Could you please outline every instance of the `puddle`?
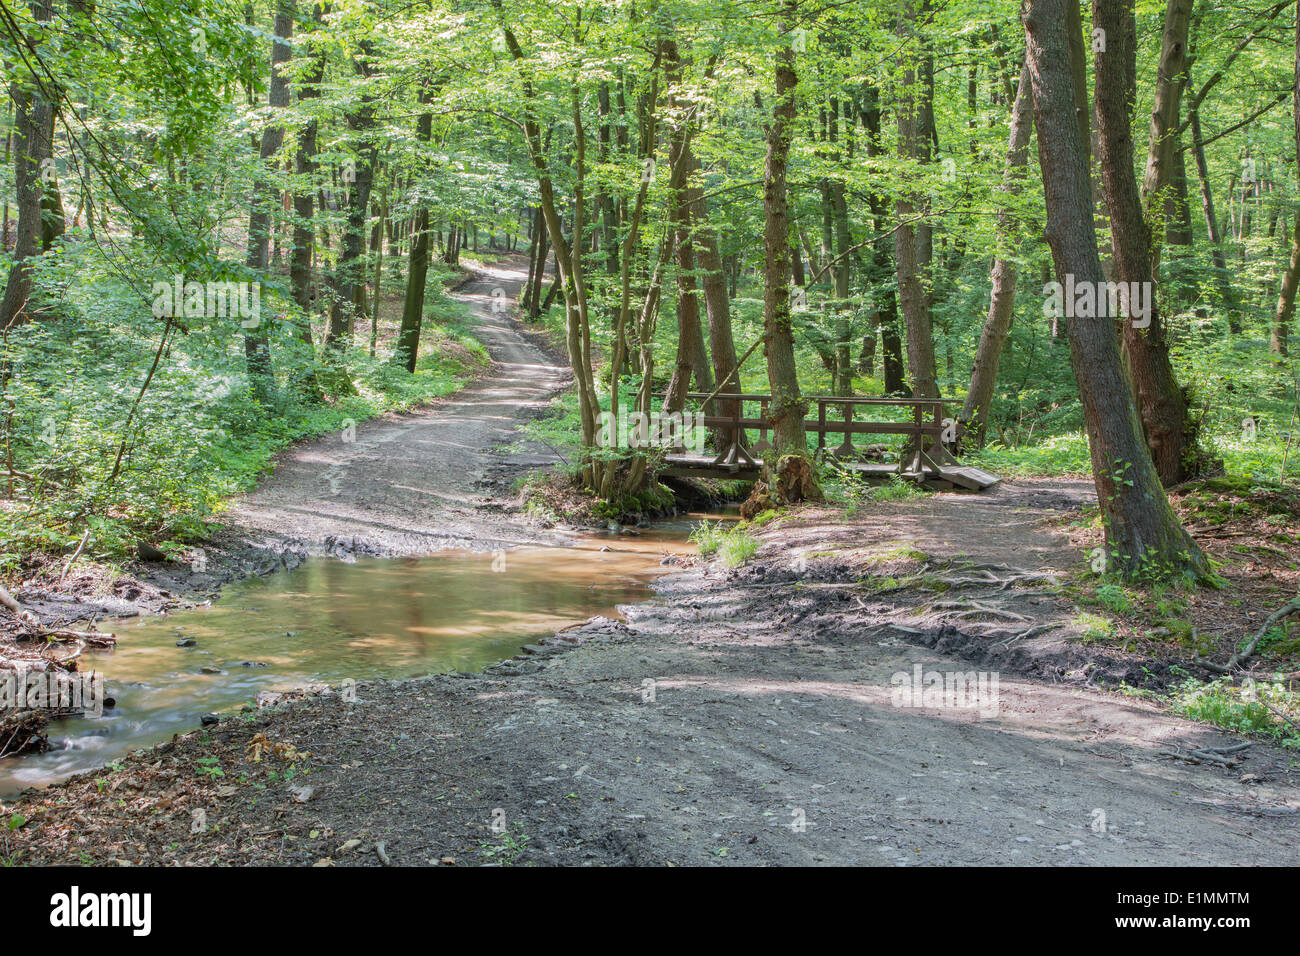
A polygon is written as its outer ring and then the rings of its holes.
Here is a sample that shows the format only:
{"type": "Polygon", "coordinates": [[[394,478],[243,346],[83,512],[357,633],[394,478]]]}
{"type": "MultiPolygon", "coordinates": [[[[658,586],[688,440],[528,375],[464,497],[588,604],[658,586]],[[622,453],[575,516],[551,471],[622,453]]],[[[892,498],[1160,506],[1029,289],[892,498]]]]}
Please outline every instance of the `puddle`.
{"type": "Polygon", "coordinates": [[[613,534],[583,539],[573,547],[520,549],[496,553],[447,552],[416,559],[339,561],[315,558],[295,570],[233,584],[209,607],[103,625],[119,636],[117,648],[84,651],[80,671],[103,674],[106,694],[117,702],[100,717],[50,722],[48,752],[0,760],[0,797],[9,797],[28,786],[44,786],[198,727],[203,714],[237,709],[263,691],[284,690],[315,682],[411,677],[454,671],[476,671],[516,654],[520,647],[594,615],[617,616],[616,605],[648,600],[651,581],[665,573],[663,554],[693,551],[686,538],[702,515],[654,523],[637,535],[613,534]]]}

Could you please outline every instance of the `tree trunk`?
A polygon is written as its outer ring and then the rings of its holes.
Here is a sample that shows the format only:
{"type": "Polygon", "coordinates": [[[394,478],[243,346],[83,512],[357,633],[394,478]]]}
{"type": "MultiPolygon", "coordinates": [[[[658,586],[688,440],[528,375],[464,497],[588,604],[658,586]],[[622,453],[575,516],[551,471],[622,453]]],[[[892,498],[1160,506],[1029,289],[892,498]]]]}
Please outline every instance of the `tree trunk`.
{"type": "MultiPolygon", "coordinates": [[[[1125,65],[1136,61],[1122,54],[1136,44],[1132,0],[1093,0],[1093,26],[1106,31],[1107,51],[1095,54],[1095,92],[1100,160],[1106,193],[1113,248],[1120,284],[1129,288],[1129,308],[1122,325],[1129,366],[1147,444],[1161,482],[1168,487],[1188,479],[1197,470],[1196,426],[1171,366],[1162,313],[1155,294],[1156,257],[1159,237],[1153,237],[1144,211],[1133,172],[1133,146],[1129,116],[1129,91],[1136,80],[1125,75],[1125,65]],[[1135,292],[1147,303],[1147,314],[1139,316],[1133,311],[1135,292]]],[[[1183,82],[1188,0],[1169,0],[1150,150],[1144,187],[1149,204],[1162,206],[1173,171],[1173,130],[1177,124],[1181,86],[1183,82]]]]}
{"type": "MultiPolygon", "coordinates": [[[[526,106],[524,129],[526,145],[538,180],[539,192],[544,218],[554,251],[559,281],[564,294],[566,307],[566,342],[578,392],[583,447],[594,447],[597,436],[597,416],[599,408],[592,369],[583,345],[588,321],[586,291],[578,273],[576,260],[564,235],[559,213],[555,201],[553,184],[542,145],[541,131],[535,117],[536,92],[528,75],[522,75],[522,82],[526,106]]],[[[503,26],[503,35],[512,58],[516,63],[524,59],[523,51],[511,29],[503,26]]],[[[491,0],[499,15],[504,16],[502,0],[491,0]]],[[[574,228],[574,245],[580,241],[580,229],[574,228]]],[[[581,170],[582,163],[580,158],[576,165],[581,170]]]]}
{"type": "MultiPolygon", "coordinates": [[[[695,381],[697,390],[709,393],[715,388],[700,321],[699,292],[695,274],[696,256],[691,231],[693,227],[691,214],[698,187],[685,187],[673,201],[673,218],[676,231],[678,341],[677,358],[664,407],[669,412],[682,410],[691,379],[695,381]]],[[[682,161],[689,164],[694,157],[688,157],[682,161]]],[[[688,164],[685,171],[688,177],[691,170],[688,164]]]]}
{"type": "MultiPolygon", "coordinates": [[[[52,159],[52,141],[49,133],[52,129],[53,105],[41,92],[34,78],[16,71],[9,91],[15,105],[14,157],[14,178],[17,206],[17,227],[13,260],[0,304],[0,331],[9,329],[40,314],[40,306],[32,304],[33,286],[31,259],[42,252],[42,211],[45,186],[41,173],[52,159]]],[[[37,0],[31,4],[32,16],[39,21],[48,21],[52,17],[50,0],[37,0]]]]}
{"type": "MultiPolygon", "coordinates": [[[[1295,218],[1291,255],[1288,267],[1283,277],[1271,327],[1270,349],[1273,354],[1283,357],[1287,356],[1290,325],[1294,318],[1297,284],[1300,280],[1300,213],[1295,218]]],[[[1297,8],[1295,33],[1295,54],[1293,80],[1294,135],[1296,147],[1300,151],[1300,8],[1297,8]]]]}
{"type": "MultiPolygon", "coordinates": [[[[1112,322],[1106,318],[1067,317],[1065,321],[1088,434],[1097,495],[1106,536],[1106,566],[1129,578],[1147,571],[1186,570],[1201,576],[1208,573],[1204,556],[1179,523],[1166,498],[1142,438],[1134,399],[1125,379],[1112,322]]],[[[1098,285],[1104,280],[1094,231],[1088,158],[1076,118],[1077,104],[1069,69],[1066,6],[1075,0],[1027,0],[1023,8],[1047,216],[1046,235],[1059,281],[1098,285]]]]}
{"type": "MultiPolygon", "coordinates": [[[[927,399],[939,398],[929,300],[924,285],[923,269],[928,262],[928,230],[915,222],[925,200],[906,186],[899,194],[895,204],[897,227],[894,233],[895,257],[899,299],[906,331],[908,362],[913,397],[927,399]]],[[[919,165],[928,164],[930,156],[929,126],[926,120],[925,100],[928,88],[921,71],[910,65],[904,73],[896,112],[899,154],[919,165]]],[[[913,36],[916,11],[910,0],[900,18],[899,31],[904,38],[913,36]]]]}
{"type": "MultiPolygon", "coordinates": [[[[1188,119],[1192,140],[1191,146],[1198,176],[1199,189],[1203,214],[1211,247],[1211,254],[1216,285],[1219,291],[1221,303],[1227,314],[1229,331],[1234,334],[1241,333],[1240,305],[1232,278],[1227,270],[1220,226],[1215,212],[1207,162],[1202,139],[1199,114],[1200,96],[1192,95],[1189,88],[1190,103],[1188,113],[1188,119]]],[[[1190,77],[1188,83],[1190,89],[1190,77]]]]}
{"type": "MultiPolygon", "coordinates": [[[[1012,322],[1017,273],[1014,259],[1003,257],[1018,231],[1018,222],[1011,204],[1007,203],[999,208],[997,224],[998,252],[991,273],[992,288],[989,307],[971,374],[971,381],[961,416],[965,424],[964,445],[975,448],[983,447],[1001,355],[1012,322]]],[[[1022,69],[1011,115],[1006,167],[1001,188],[1002,194],[1009,199],[1020,195],[1027,163],[1029,138],[1032,131],[1032,100],[1028,66],[1026,62],[1022,69]]]]}
{"type": "MultiPolygon", "coordinates": [[[[896,278],[895,269],[890,253],[891,244],[878,239],[874,244],[867,280],[876,288],[877,301],[881,303],[871,320],[873,328],[871,335],[874,344],[875,329],[879,330],[883,355],[882,367],[885,393],[891,395],[902,395],[906,392],[901,339],[898,330],[898,305],[894,282],[896,278]]],[[[884,148],[881,143],[881,116],[879,90],[868,82],[864,87],[859,109],[863,126],[867,133],[866,142],[868,156],[875,157],[883,154],[884,148]]],[[[874,231],[883,236],[889,216],[888,202],[872,189],[867,195],[874,231]]]]}
{"type": "MultiPolygon", "coordinates": [[[[297,325],[297,336],[305,349],[307,358],[314,363],[315,351],[311,328],[311,320],[317,306],[312,271],[315,236],[313,217],[318,129],[318,121],[314,118],[307,121],[299,135],[294,164],[295,174],[306,185],[292,197],[295,214],[290,261],[290,281],[293,298],[302,315],[297,325]]],[[[302,76],[298,92],[300,106],[319,97],[325,69],[325,51],[323,46],[311,53],[311,68],[302,76]]],[[[313,368],[309,367],[296,376],[294,384],[297,391],[310,401],[318,401],[323,397],[313,368]]],[[[319,3],[313,3],[312,16],[316,30],[320,29],[324,11],[319,3]]]]}
{"type": "MultiPolygon", "coordinates": [[[[363,94],[357,108],[346,113],[344,118],[350,132],[355,138],[356,157],[346,168],[352,181],[347,183],[348,207],[342,238],[342,246],[331,282],[333,294],[326,344],[328,349],[336,353],[345,346],[352,333],[357,313],[358,289],[365,281],[364,262],[365,226],[377,152],[369,136],[375,125],[375,104],[371,94],[363,94]]],[[[354,69],[363,77],[369,77],[372,69],[370,61],[374,54],[369,40],[358,43],[358,55],[353,58],[354,69]]]]}
{"type": "MultiPolygon", "coordinates": [[[[773,442],[778,454],[805,454],[807,449],[804,421],[808,406],[802,401],[794,355],[790,294],[791,272],[787,184],[786,180],[788,159],[796,114],[795,89],[797,83],[794,50],[787,44],[776,52],[773,121],[768,134],[764,174],[764,238],[766,257],[764,273],[764,333],[769,384],[772,397],[768,412],[773,425],[773,442]]],[[[783,28],[792,30],[797,4],[792,0],[783,0],[783,28]]]]}
{"type": "MultiPolygon", "coordinates": [[[[738,359],[731,322],[730,303],[724,265],[720,254],[716,232],[708,222],[706,203],[701,188],[691,187],[691,218],[694,229],[694,245],[709,328],[709,350],[712,360],[716,386],[724,393],[738,393],[742,391],[737,365],[738,359]]],[[[740,404],[737,400],[716,400],[716,412],[720,418],[738,414],[740,404]]],[[[729,429],[720,429],[717,437],[719,450],[729,447],[734,440],[744,441],[743,429],[738,436],[729,429]]],[[[693,155],[689,161],[693,169],[699,166],[693,155]]]]}
{"type": "MultiPolygon", "coordinates": [[[[261,139],[259,177],[254,186],[249,225],[246,265],[257,274],[265,273],[269,267],[269,249],[273,207],[277,204],[278,192],[268,179],[271,163],[283,144],[284,128],[273,124],[264,130],[261,139]]],[[[277,0],[270,60],[271,76],[267,104],[277,114],[289,106],[289,88],[286,68],[290,58],[294,10],[292,0],[277,0]]],[[[259,318],[255,327],[244,329],[244,343],[248,375],[254,396],[265,405],[270,403],[274,390],[274,384],[266,323],[259,318]]]]}

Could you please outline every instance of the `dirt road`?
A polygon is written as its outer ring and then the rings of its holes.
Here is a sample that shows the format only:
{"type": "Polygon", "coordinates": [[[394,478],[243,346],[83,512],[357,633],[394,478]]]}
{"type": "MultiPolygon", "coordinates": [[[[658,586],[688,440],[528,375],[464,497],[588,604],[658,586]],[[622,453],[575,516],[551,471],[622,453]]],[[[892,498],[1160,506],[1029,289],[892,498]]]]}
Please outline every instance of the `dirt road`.
{"type": "Polygon", "coordinates": [[[1056,633],[1007,642],[996,614],[981,623],[943,606],[963,587],[937,593],[889,586],[895,575],[930,566],[937,577],[968,575],[961,562],[990,563],[1019,552],[1024,570],[1052,571],[1077,559],[1063,541],[1040,527],[1052,510],[1076,505],[1079,488],[1030,483],[982,497],[974,510],[955,494],[881,505],[847,523],[814,511],[765,530],[758,559],[737,573],[703,565],[662,579],[657,600],[625,609],[628,621],[595,620],[484,673],[362,684],[351,702],[338,692],[225,722],[13,806],[30,821],[10,836],[10,852],[28,861],[337,865],[380,865],[380,850],[392,864],[1047,864],[1080,865],[1293,864],[1299,799],[1293,755],[1257,741],[1219,763],[1187,763],[1192,749],[1239,746],[1240,741],[1166,714],[1152,703],[1089,686],[1097,663],[1071,638],[1068,604],[1032,584],[970,593],[966,602],[1060,627],[1056,633]],[[919,671],[924,677],[966,674],[994,695],[932,700],[899,692],[919,671]]]}
{"type": "MultiPolygon", "coordinates": [[[[223,520],[246,539],[301,543],[313,552],[383,556],[424,554],[449,548],[491,549],[510,542],[538,539],[535,529],[522,528],[482,508],[491,501],[494,470],[505,467],[495,449],[514,438],[519,421],[543,408],[571,376],[539,348],[504,310],[494,312],[494,303],[514,298],[527,275],[504,263],[483,268],[456,296],[472,307],[477,325],[474,334],[486,345],[493,362],[490,372],[473,385],[430,408],[359,424],[355,433],[304,443],[279,456],[275,472],[254,492],[241,498],[223,520]]],[[[509,472],[553,462],[553,454],[536,452],[511,455],[509,472]]]]}

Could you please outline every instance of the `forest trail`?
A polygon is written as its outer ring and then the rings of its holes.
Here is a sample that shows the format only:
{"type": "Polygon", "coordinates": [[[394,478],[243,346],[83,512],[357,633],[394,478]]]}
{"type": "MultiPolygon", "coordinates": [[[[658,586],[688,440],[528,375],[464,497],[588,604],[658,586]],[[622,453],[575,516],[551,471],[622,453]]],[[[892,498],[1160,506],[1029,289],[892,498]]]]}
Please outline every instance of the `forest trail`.
{"type": "Polygon", "coordinates": [[[493,363],[486,375],[444,400],[408,414],[388,416],[356,425],[354,441],[335,434],[295,445],[278,456],[276,471],[222,515],[223,522],[249,542],[292,541],[312,552],[340,556],[397,556],[425,554],[449,548],[490,549],[506,544],[540,540],[537,532],[508,522],[481,507],[490,503],[493,474],[550,464],[554,459],[548,452],[512,454],[506,462],[494,449],[513,438],[522,418],[541,410],[572,376],[522,332],[511,307],[494,312],[494,289],[504,293],[504,302],[513,303],[527,274],[516,258],[479,268],[454,297],[468,305],[476,321],[471,333],[487,347],[493,363]]]}
{"type": "Polygon", "coordinates": [[[850,519],[829,510],[805,509],[761,531],[763,548],[737,572],[704,564],[661,578],[655,600],[623,609],[626,622],[595,618],[482,673],[360,683],[354,702],[335,692],[221,724],[127,759],[106,792],[91,774],[30,798],[22,812],[37,821],[10,837],[38,862],[95,862],[349,865],[483,863],[582,864],[952,864],[1261,865],[1294,863],[1293,835],[1300,792],[1291,780],[1291,754],[1257,739],[1250,743],[1164,712],[1151,701],[1090,687],[1097,660],[1076,639],[1024,638],[1000,648],[989,632],[1003,622],[978,622],[935,606],[944,600],[976,602],[1070,631],[1071,602],[1037,585],[954,587],[944,592],[891,584],[924,563],[937,575],[966,574],[959,562],[999,562],[1027,570],[1063,571],[1079,560],[1078,550],[1043,521],[1089,499],[1085,483],[1015,480],[977,499],[952,493],[884,503],[850,519]],[[919,669],[927,674],[992,673],[999,678],[996,707],[920,706],[899,700],[894,684],[919,669]],[[256,741],[311,755],[290,776],[283,760],[250,761],[256,741]],[[1214,746],[1230,755],[1192,765],[1185,754],[1214,746]],[[218,830],[191,834],[192,812],[201,809],[218,830]],[[194,772],[197,760],[225,768],[221,778],[194,772]]]}

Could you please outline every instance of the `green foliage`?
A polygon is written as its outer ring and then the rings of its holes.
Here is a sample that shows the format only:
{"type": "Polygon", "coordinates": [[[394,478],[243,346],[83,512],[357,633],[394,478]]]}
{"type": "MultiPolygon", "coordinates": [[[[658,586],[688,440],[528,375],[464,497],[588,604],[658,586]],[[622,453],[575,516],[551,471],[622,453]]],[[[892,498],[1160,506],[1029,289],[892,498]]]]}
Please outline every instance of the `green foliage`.
{"type": "Polygon", "coordinates": [[[1290,690],[1279,680],[1236,684],[1227,677],[1204,683],[1188,677],[1172,697],[1172,709],[1185,716],[1239,733],[1258,733],[1277,739],[1284,746],[1300,749],[1300,734],[1294,721],[1300,714],[1300,695],[1290,690]]]}
{"type": "Polygon", "coordinates": [[[751,529],[734,522],[704,520],[691,533],[690,540],[696,544],[701,555],[707,557],[716,554],[725,568],[735,568],[745,564],[757,551],[762,544],[752,534],[751,529]]]}
{"type": "Polygon", "coordinates": [[[109,276],[93,274],[91,262],[84,262],[85,279],[65,289],[64,317],[29,326],[9,350],[13,373],[4,393],[13,413],[1,438],[17,469],[35,478],[21,487],[0,528],[0,552],[69,551],[89,528],[86,556],[111,559],[133,550],[139,538],[171,550],[205,535],[204,521],[232,494],[250,489],[271,465],[274,454],[296,440],[342,431],[384,411],[406,409],[455,390],[488,361],[483,346],[463,333],[463,309],[438,290],[431,290],[424,351],[413,375],[358,348],[344,354],[357,390],[318,404],[302,394],[293,383],[321,369],[313,356],[296,347],[291,322],[273,322],[271,332],[279,356],[277,390],[271,406],[262,405],[250,389],[236,321],[169,336],[163,357],[133,416],[135,404],[155,356],[163,329],[132,292],[109,276]],[[119,448],[122,462],[113,475],[119,448]]]}

